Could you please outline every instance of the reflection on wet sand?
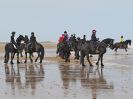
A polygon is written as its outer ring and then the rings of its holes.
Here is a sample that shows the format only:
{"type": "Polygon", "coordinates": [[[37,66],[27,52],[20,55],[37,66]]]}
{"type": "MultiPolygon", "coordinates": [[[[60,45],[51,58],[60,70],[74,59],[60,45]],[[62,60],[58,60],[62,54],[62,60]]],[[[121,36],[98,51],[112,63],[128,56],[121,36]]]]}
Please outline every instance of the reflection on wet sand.
{"type": "Polygon", "coordinates": [[[19,68],[17,65],[17,70],[15,70],[13,65],[8,66],[8,64],[5,64],[5,75],[6,79],[5,79],[8,84],[10,81],[11,85],[12,94],[15,94],[15,87],[17,84],[17,87],[20,87],[21,85],[21,78],[19,70],[19,68]]]}
{"type": "Polygon", "coordinates": [[[97,68],[94,72],[93,70],[94,69],[90,67],[88,71],[87,72],[85,68],[84,68],[81,73],[81,83],[82,87],[87,88],[91,88],[92,95],[92,99],[96,99],[97,97],[97,89],[113,89],[113,84],[112,83],[108,83],[104,77],[102,68],[100,73],[99,68],[97,71],[97,68]]]}
{"type": "Polygon", "coordinates": [[[66,97],[67,97],[70,92],[71,94],[71,90],[68,89],[71,89],[71,83],[75,84],[72,86],[79,86],[78,83],[79,81],[80,83],[82,88],[84,89],[91,90],[92,98],[93,99],[97,99],[97,92],[100,91],[104,91],[104,89],[109,90],[109,89],[113,89],[113,83],[108,83],[104,77],[102,69],[101,70],[100,72],[99,70],[92,68],[88,68],[90,69],[85,68],[81,68],[81,67],[77,65],[73,66],[75,65],[71,65],[67,64],[67,65],[60,64],[59,69],[60,67],[61,78],[63,83],[64,93],[66,97]]]}
{"type": "Polygon", "coordinates": [[[28,65],[26,64],[25,68],[26,68],[25,72],[26,86],[27,88],[29,84],[30,85],[31,85],[32,90],[33,89],[36,89],[36,82],[43,81],[44,75],[44,70],[42,64],[40,64],[40,68],[37,67],[37,65],[33,65],[33,64],[28,65]],[[35,67],[36,67],[36,68],[35,69],[35,67]]]}
{"type": "Polygon", "coordinates": [[[44,77],[44,69],[41,63],[39,67],[37,64],[17,64],[17,66],[13,65],[5,64],[5,77],[6,83],[10,83],[11,85],[11,89],[14,95],[15,93],[15,89],[20,89],[18,90],[25,89],[32,89],[32,94],[35,94],[36,88],[36,83],[39,82],[43,81],[44,77]]]}

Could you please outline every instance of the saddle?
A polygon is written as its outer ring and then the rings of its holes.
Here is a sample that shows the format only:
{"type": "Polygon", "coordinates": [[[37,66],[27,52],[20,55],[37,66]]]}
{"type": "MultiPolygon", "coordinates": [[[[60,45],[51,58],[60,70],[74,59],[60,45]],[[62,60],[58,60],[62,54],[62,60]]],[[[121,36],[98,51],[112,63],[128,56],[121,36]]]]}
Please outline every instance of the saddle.
{"type": "Polygon", "coordinates": [[[124,42],[120,42],[120,49],[124,49],[124,42]]]}
{"type": "Polygon", "coordinates": [[[35,51],[36,51],[36,44],[30,43],[29,45],[29,49],[35,51]]]}
{"type": "Polygon", "coordinates": [[[95,53],[93,54],[99,53],[99,50],[98,50],[100,43],[99,41],[90,41],[90,42],[92,53],[95,53]]]}
{"type": "Polygon", "coordinates": [[[17,46],[16,45],[12,43],[14,49],[17,49],[17,46]]]}

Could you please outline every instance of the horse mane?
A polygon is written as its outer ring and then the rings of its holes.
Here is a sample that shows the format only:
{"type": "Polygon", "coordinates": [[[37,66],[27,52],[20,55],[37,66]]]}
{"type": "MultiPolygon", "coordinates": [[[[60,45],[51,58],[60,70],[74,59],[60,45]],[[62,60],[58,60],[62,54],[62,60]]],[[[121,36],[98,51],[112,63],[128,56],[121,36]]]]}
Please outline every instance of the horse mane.
{"type": "Polygon", "coordinates": [[[127,40],[124,41],[126,42],[131,42],[131,40],[129,39],[127,40]]]}
{"type": "Polygon", "coordinates": [[[124,41],[124,43],[131,45],[131,41],[132,42],[129,38],[128,40],[124,41]]]}
{"type": "Polygon", "coordinates": [[[17,44],[18,42],[22,42],[20,41],[24,39],[21,38],[22,36],[24,38],[23,35],[19,35],[17,39],[16,40],[17,44]]]}

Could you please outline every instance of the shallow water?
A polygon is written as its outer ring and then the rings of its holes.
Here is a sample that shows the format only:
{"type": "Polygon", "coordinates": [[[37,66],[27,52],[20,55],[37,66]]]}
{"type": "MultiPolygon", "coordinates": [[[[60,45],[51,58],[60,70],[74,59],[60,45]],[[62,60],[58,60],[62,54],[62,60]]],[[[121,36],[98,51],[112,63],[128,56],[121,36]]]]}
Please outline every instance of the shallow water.
{"type": "MultiPolygon", "coordinates": [[[[36,63],[19,64],[19,65],[16,64],[16,60],[14,65],[8,64],[4,64],[2,59],[0,62],[0,95],[1,99],[5,98],[6,99],[45,99],[43,98],[50,99],[56,99],[54,98],[61,99],[132,99],[133,95],[132,93],[133,91],[133,58],[133,51],[131,48],[127,53],[121,50],[117,53],[119,54],[117,56],[113,51],[109,50],[107,52],[104,56],[104,64],[105,66],[101,72],[101,69],[97,70],[96,71],[96,67],[95,63],[97,59],[97,56],[95,55],[90,59],[94,61],[93,63],[95,67],[91,68],[90,69],[88,63],[85,69],[81,67],[78,61],[67,63],[66,63],[61,60],[57,62],[53,62],[47,61],[44,60],[42,64],[36,63]]],[[[55,50],[46,50],[47,55],[45,56],[55,56],[55,50]]]]}

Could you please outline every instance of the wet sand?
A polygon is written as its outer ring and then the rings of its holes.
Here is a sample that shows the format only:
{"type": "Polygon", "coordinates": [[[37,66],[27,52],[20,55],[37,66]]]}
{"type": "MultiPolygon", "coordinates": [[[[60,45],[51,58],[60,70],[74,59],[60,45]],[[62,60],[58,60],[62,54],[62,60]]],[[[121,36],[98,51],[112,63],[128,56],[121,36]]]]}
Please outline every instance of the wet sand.
{"type": "MultiPolygon", "coordinates": [[[[112,51],[108,49],[106,54],[104,56],[104,63],[105,67],[101,70],[100,67],[98,71],[96,68],[98,67],[95,64],[97,59],[97,55],[95,55],[90,59],[93,63],[94,67],[93,68],[89,68],[87,61],[85,62],[87,66],[84,68],[81,67],[78,60],[74,60],[73,53],[71,55],[71,61],[70,63],[66,63],[55,54],[55,47],[46,47],[45,52],[46,52],[44,60],[42,64],[36,63],[32,63],[28,62],[27,64],[22,63],[20,64],[16,64],[16,60],[14,60],[15,65],[8,64],[4,64],[2,58],[4,54],[3,54],[2,50],[0,56],[1,57],[0,64],[0,95],[1,99],[45,99],[43,98],[50,99],[56,99],[54,98],[61,99],[132,99],[133,95],[132,93],[133,91],[133,57],[133,49],[129,49],[128,53],[127,53],[123,50],[119,50],[117,55],[115,55],[114,51],[112,51]]],[[[22,61],[23,63],[23,59],[22,57],[22,61]]]]}

